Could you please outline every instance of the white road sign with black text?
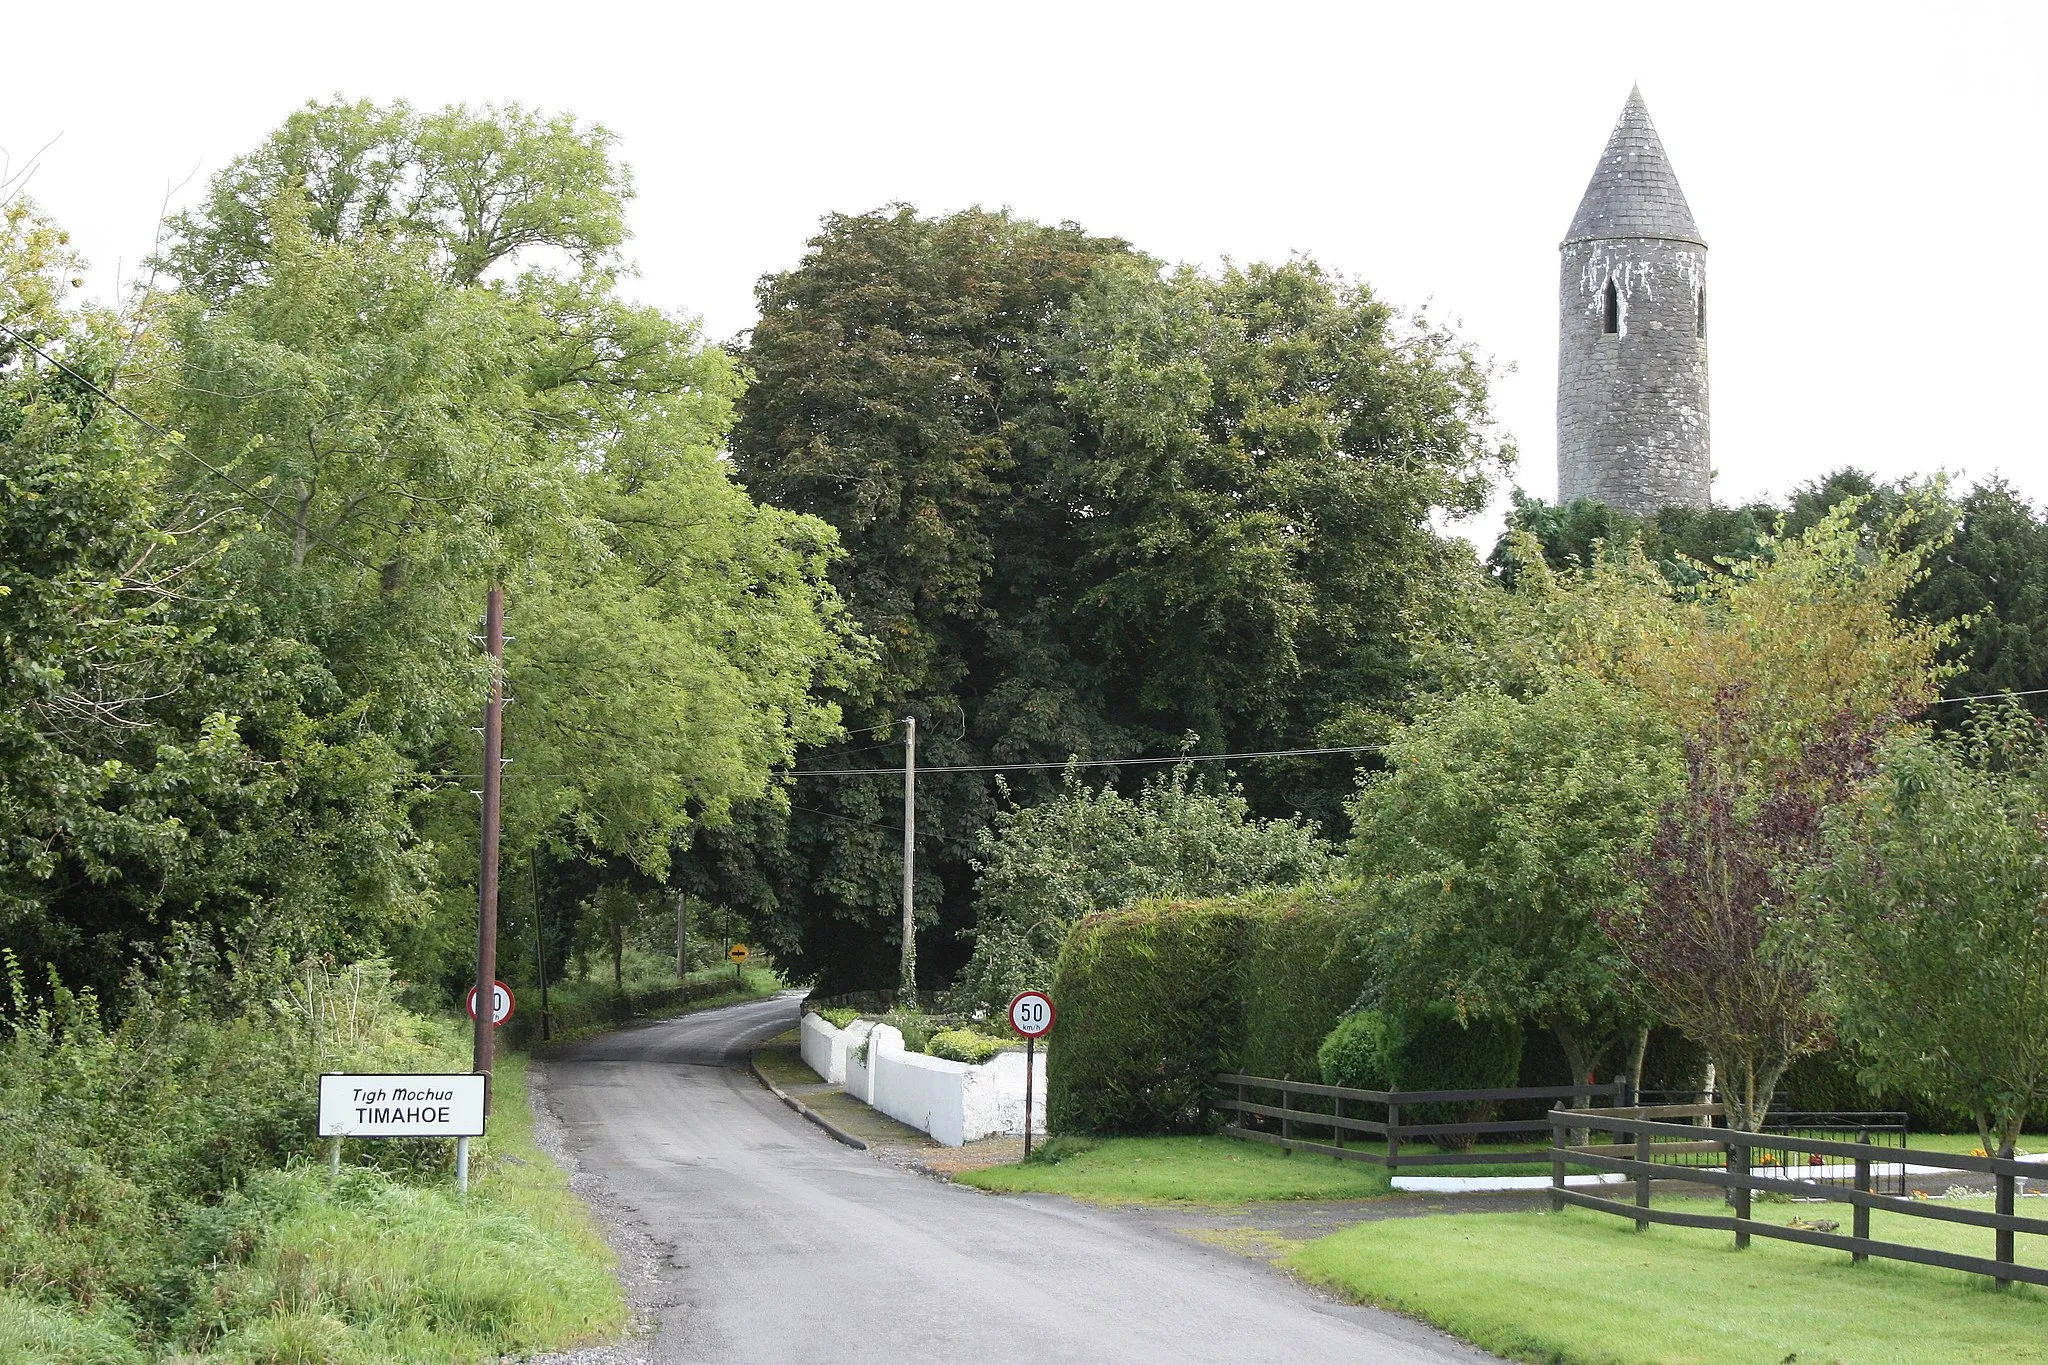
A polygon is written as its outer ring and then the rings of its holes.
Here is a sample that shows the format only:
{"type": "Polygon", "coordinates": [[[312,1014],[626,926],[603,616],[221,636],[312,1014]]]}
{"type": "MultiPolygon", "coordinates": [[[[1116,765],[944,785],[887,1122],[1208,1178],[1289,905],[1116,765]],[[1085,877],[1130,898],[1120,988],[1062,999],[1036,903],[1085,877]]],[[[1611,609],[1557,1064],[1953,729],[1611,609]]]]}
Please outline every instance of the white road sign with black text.
{"type": "Polygon", "coordinates": [[[402,1137],[464,1137],[484,1135],[485,1076],[474,1073],[371,1075],[329,1074],[320,1077],[318,1132],[321,1137],[381,1138],[402,1137]]]}

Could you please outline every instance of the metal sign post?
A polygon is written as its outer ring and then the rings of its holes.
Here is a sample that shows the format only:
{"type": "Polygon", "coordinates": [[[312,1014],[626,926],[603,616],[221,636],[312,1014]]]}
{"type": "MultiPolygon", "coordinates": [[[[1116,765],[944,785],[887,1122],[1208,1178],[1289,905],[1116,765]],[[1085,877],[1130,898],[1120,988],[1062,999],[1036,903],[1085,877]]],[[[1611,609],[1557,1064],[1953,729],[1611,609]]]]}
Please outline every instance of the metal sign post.
{"type": "Polygon", "coordinates": [[[1009,1004],[1008,1015],[1012,1028],[1026,1039],[1026,1081],[1023,1119],[1024,1157],[1028,1160],[1031,1150],[1032,1112],[1035,1089],[1035,1045],[1037,1040],[1051,1031],[1057,1014],[1049,997],[1041,991],[1032,990],[1018,993],[1009,1004]]]}
{"type": "Polygon", "coordinates": [[[743,966],[750,956],[750,951],[746,943],[734,943],[728,948],[727,955],[734,965],[736,984],[744,988],[743,966]]]}

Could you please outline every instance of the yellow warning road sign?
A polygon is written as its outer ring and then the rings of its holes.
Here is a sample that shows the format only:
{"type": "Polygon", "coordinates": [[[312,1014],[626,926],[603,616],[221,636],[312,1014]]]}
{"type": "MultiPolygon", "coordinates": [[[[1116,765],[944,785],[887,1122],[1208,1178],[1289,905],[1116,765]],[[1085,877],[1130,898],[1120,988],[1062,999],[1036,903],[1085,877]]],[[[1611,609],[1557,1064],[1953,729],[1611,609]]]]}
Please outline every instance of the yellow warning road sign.
{"type": "Polygon", "coordinates": [[[727,956],[733,963],[738,964],[744,963],[750,955],[747,945],[743,943],[735,943],[728,949],[727,956]]]}

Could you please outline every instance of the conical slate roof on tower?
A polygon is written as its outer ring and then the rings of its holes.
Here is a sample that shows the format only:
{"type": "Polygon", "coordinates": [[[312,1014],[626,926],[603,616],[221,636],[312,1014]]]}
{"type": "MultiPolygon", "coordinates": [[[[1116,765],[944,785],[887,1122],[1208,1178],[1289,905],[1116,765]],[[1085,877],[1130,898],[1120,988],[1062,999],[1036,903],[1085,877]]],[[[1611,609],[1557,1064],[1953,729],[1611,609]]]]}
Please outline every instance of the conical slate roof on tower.
{"type": "Polygon", "coordinates": [[[1686,241],[1705,245],[1638,89],[1632,89],[1566,236],[1565,242],[1622,238],[1647,238],[1686,241]]]}

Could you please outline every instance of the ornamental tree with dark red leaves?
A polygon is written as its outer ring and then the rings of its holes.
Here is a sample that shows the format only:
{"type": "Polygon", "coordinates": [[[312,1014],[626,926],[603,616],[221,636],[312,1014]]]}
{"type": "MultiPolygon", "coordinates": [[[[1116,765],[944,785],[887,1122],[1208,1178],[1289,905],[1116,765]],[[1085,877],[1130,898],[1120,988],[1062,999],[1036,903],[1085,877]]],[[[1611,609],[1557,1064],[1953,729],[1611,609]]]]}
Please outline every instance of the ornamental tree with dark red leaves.
{"type": "Polygon", "coordinates": [[[1718,691],[1703,727],[1686,738],[1684,786],[1662,809],[1650,846],[1634,866],[1641,897],[1627,908],[1605,914],[1604,923],[1630,967],[1634,987],[1650,1010],[1701,1046],[1716,1067],[1721,1098],[1731,1128],[1759,1130],[1779,1080],[1792,1062],[1833,1043],[1833,1023],[1816,970],[1795,935],[1782,934],[1795,906],[1798,878],[1820,855],[1824,817],[1873,771],[1874,743],[1897,720],[1896,712],[1862,719],[1846,711],[1811,734],[1788,759],[1768,764],[1752,760],[1756,717],[1746,688],[1733,684],[1718,691]]]}

